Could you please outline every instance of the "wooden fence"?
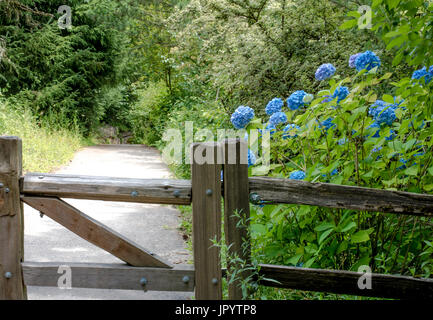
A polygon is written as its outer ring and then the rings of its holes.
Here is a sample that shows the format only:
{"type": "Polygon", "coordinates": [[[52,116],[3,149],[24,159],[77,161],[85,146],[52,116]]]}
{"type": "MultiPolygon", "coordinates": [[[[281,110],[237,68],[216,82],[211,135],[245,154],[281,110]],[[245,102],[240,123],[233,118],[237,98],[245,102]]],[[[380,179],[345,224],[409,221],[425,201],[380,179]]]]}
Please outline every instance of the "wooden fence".
{"type": "MultiPolygon", "coordinates": [[[[248,178],[248,166],[241,159],[241,154],[246,153],[246,144],[240,140],[227,140],[223,143],[201,143],[192,145],[192,180],[155,180],[45,174],[29,174],[22,176],[22,150],[21,139],[14,137],[0,137],[0,299],[27,299],[26,286],[47,286],[56,287],[59,276],[58,272],[60,265],[68,265],[72,272],[72,288],[87,288],[171,291],[195,291],[195,298],[201,300],[222,299],[222,271],[219,250],[211,241],[221,239],[222,199],[224,200],[224,223],[226,244],[231,244],[229,251],[246,260],[250,259],[248,232],[246,228],[238,228],[239,220],[248,221],[250,194],[266,203],[298,204],[432,217],[433,213],[433,196],[420,194],[271,178],[248,178]],[[124,237],[60,199],[65,198],[180,205],[193,205],[193,239],[194,265],[173,265],[124,237]],[[28,204],[86,240],[118,257],[127,264],[53,263],[29,262],[24,260],[23,203],[28,204]],[[203,156],[216,161],[204,163],[195,160],[203,156]],[[224,173],[224,183],[221,182],[221,169],[224,173]],[[233,212],[240,212],[241,216],[236,217],[233,212]]],[[[286,288],[365,296],[395,298],[433,298],[433,280],[381,274],[372,274],[373,289],[360,289],[357,284],[361,273],[345,271],[313,269],[268,265],[261,265],[259,274],[279,282],[261,281],[262,285],[286,288]]],[[[237,281],[229,285],[229,299],[242,299],[242,291],[237,281]]],[[[228,264],[229,269],[235,266],[228,264]]]]}

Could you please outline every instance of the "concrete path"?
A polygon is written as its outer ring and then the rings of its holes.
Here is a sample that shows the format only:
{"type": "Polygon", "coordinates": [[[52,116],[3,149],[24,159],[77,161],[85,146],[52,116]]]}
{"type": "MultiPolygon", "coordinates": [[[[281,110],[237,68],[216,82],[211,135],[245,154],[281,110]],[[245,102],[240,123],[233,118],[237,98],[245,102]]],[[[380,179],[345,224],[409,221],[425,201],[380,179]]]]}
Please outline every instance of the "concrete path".
{"type": "MultiPolygon", "coordinates": [[[[121,203],[80,200],[65,200],[79,209],[152,252],[156,253],[160,256],[174,264],[187,263],[191,258],[187,250],[186,245],[177,229],[179,222],[179,212],[171,206],[121,203]]],[[[55,172],[61,174],[71,174],[137,178],[170,178],[169,168],[164,164],[158,151],[149,147],[138,145],[103,145],[86,148],[77,153],[69,165],[55,172]]],[[[119,259],[89,243],[47,217],[41,218],[38,212],[25,205],[25,260],[39,262],[67,262],[122,263],[119,259]]],[[[56,288],[34,287],[28,287],[28,299],[108,299],[112,300],[125,299],[147,300],[158,299],[191,299],[192,293],[148,292],[119,290],[73,289],[68,290],[56,288]]]]}

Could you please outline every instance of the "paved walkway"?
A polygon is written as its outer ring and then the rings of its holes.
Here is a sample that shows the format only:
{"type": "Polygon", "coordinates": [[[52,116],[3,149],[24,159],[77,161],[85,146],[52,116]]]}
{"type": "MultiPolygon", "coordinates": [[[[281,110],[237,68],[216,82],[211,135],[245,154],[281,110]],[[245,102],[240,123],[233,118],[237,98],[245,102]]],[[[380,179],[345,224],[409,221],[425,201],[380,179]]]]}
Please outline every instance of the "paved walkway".
{"type": "MultiPolygon", "coordinates": [[[[80,210],[149,250],[174,264],[187,263],[191,258],[186,249],[186,245],[177,229],[179,222],[179,212],[172,206],[108,202],[80,200],[65,200],[80,210]]],[[[149,147],[138,145],[103,145],[86,148],[77,153],[69,165],[56,172],[60,174],[70,174],[138,178],[170,178],[169,168],[164,164],[158,151],[149,147]]],[[[38,212],[25,205],[25,260],[39,262],[74,262],[107,263],[123,263],[119,259],[89,243],[47,217],[41,218],[38,212]]],[[[28,287],[28,299],[108,299],[112,300],[125,299],[145,300],[160,299],[190,299],[193,293],[149,292],[118,290],[80,289],[63,290],[58,288],[34,287],[28,287]]]]}

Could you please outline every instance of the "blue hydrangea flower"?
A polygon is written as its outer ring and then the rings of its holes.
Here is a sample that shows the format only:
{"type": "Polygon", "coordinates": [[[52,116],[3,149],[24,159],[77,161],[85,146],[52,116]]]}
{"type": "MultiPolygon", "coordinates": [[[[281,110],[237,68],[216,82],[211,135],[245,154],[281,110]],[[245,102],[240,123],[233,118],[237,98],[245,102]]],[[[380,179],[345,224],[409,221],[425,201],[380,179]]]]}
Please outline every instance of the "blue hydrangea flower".
{"type": "Polygon", "coordinates": [[[340,87],[337,87],[333,95],[332,96],[332,100],[338,97],[337,102],[338,103],[346,98],[349,94],[350,93],[348,88],[344,86],[343,87],[339,86],[340,87]]]}
{"type": "Polygon", "coordinates": [[[374,148],[373,148],[372,152],[375,153],[376,153],[382,150],[382,147],[376,147],[374,148]]]}
{"type": "Polygon", "coordinates": [[[322,64],[317,70],[315,74],[315,76],[316,80],[321,81],[327,79],[331,77],[335,74],[336,70],[336,69],[332,64],[328,63],[326,64],[322,64]]]}
{"type": "Polygon", "coordinates": [[[358,56],[355,61],[355,66],[358,72],[365,69],[368,71],[376,67],[379,67],[381,64],[380,58],[377,56],[371,51],[366,51],[358,56]]]}
{"type": "Polygon", "coordinates": [[[276,112],[270,117],[269,121],[271,125],[277,126],[278,124],[287,122],[287,117],[285,113],[283,112],[276,112]]]}
{"type": "Polygon", "coordinates": [[[267,115],[271,115],[277,112],[280,112],[284,104],[283,100],[279,98],[274,98],[268,103],[265,109],[267,115]]]}
{"type": "Polygon", "coordinates": [[[287,100],[288,107],[292,110],[296,110],[300,107],[304,106],[304,100],[303,102],[304,97],[308,94],[306,92],[302,90],[298,90],[291,94],[289,98],[287,100]]]}
{"type": "Polygon", "coordinates": [[[415,80],[419,80],[423,78],[424,78],[424,82],[427,84],[432,80],[433,76],[433,67],[432,65],[429,69],[429,71],[427,71],[426,67],[424,67],[421,69],[414,71],[412,75],[412,79],[415,80]]]}
{"type": "Polygon", "coordinates": [[[381,112],[376,116],[376,121],[380,124],[385,124],[389,126],[392,125],[392,124],[396,119],[397,118],[395,114],[395,108],[391,106],[388,106],[381,112]]]}
{"type": "Polygon", "coordinates": [[[241,129],[245,128],[248,124],[254,117],[254,110],[251,108],[247,106],[239,106],[232,115],[231,117],[231,121],[235,128],[237,129],[241,129]]]}
{"type": "Polygon", "coordinates": [[[249,148],[248,150],[248,165],[249,167],[255,165],[256,161],[256,157],[254,153],[255,152],[252,152],[249,148]]]}
{"type": "Polygon", "coordinates": [[[356,67],[355,64],[356,59],[363,53],[356,53],[358,54],[351,55],[349,59],[349,66],[350,68],[354,68],[356,67]]]}
{"type": "Polygon", "coordinates": [[[388,104],[385,102],[381,100],[376,100],[376,102],[370,106],[368,114],[369,113],[373,118],[377,116],[377,114],[381,112],[388,104]]]}
{"type": "Polygon", "coordinates": [[[376,123],[380,125],[384,124],[388,125],[392,125],[392,122],[396,120],[395,110],[396,110],[399,104],[390,104],[385,102],[381,100],[377,100],[374,104],[370,106],[369,111],[369,115],[371,115],[374,119],[376,123]]]}
{"type": "Polygon", "coordinates": [[[333,118],[329,117],[331,118],[326,119],[326,120],[321,122],[320,124],[319,122],[319,128],[325,128],[326,131],[336,126],[337,125],[332,122],[333,120],[333,118]]]}
{"type": "Polygon", "coordinates": [[[297,171],[291,172],[290,177],[289,175],[289,179],[296,180],[304,180],[306,176],[305,172],[299,170],[297,171]]]}
{"type": "Polygon", "coordinates": [[[283,136],[284,139],[293,138],[297,137],[299,135],[295,132],[301,128],[295,124],[288,124],[283,130],[284,133],[283,136]]]}

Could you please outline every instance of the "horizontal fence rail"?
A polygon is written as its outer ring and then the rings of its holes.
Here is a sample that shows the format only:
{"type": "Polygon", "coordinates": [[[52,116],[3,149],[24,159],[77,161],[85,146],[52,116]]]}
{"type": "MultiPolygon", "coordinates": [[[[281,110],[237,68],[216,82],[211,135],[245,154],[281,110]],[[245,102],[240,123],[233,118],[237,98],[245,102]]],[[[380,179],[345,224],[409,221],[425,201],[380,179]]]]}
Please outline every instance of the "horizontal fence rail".
{"type": "Polygon", "coordinates": [[[108,177],[84,176],[76,175],[42,174],[31,173],[23,177],[21,183],[21,193],[25,195],[47,196],[52,197],[125,202],[146,203],[162,204],[185,205],[191,204],[191,182],[187,180],[153,179],[139,179],[108,177]]]}
{"type": "Polygon", "coordinates": [[[421,194],[397,191],[393,191],[360,187],[339,185],[292,180],[287,179],[258,177],[249,179],[250,196],[255,194],[259,202],[268,203],[297,204],[318,206],[331,208],[402,214],[407,215],[426,216],[433,217],[433,195],[421,194]]]}
{"type": "Polygon", "coordinates": [[[55,262],[22,262],[22,266],[25,285],[30,286],[58,287],[59,278],[69,269],[71,277],[71,288],[78,288],[113,289],[130,290],[163,291],[193,292],[195,284],[195,273],[192,265],[177,265],[172,269],[141,267],[135,267],[119,264],[103,264],[55,262]],[[57,272],[62,269],[62,274],[57,272]]]}
{"type": "Polygon", "coordinates": [[[416,278],[412,277],[371,273],[371,288],[360,289],[358,285],[358,281],[363,274],[358,272],[317,269],[312,269],[293,267],[270,265],[260,265],[260,269],[259,274],[263,277],[278,281],[280,283],[264,280],[260,281],[260,285],[282,288],[331,293],[375,297],[403,299],[433,299],[433,279],[416,278]]]}

